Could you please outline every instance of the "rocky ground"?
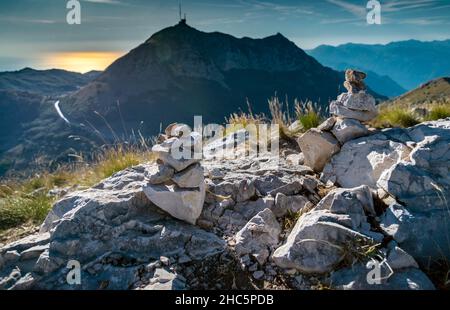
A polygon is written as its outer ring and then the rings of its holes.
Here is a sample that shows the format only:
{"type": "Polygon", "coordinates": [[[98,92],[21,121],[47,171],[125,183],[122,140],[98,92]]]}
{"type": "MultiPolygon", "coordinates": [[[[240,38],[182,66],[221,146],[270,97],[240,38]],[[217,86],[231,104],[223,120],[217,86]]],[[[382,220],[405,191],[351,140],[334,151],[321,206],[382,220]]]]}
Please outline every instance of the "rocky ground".
{"type": "Polygon", "coordinates": [[[125,170],[87,190],[69,194],[57,203],[39,232],[1,248],[1,289],[26,289],[36,288],[53,289],[157,289],[161,288],[224,289],[240,288],[295,289],[343,288],[350,289],[433,289],[434,285],[420,268],[426,269],[432,261],[449,255],[448,239],[449,230],[446,200],[449,195],[449,139],[450,119],[424,124],[405,130],[391,129],[347,142],[326,166],[322,178],[309,167],[302,165],[302,154],[295,149],[283,148],[278,169],[274,169],[270,157],[203,162],[206,188],[201,214],[194,225],[175,219],[152,203],[145,194],[154,165],[142,165],[125,170]],[[386,258],[394,273],[379,285],[369,285],[365,279],[369,270],[365,265],[373,259],[386,258]],[[66,283],[67,261],[77,259],[82,265],[82,284],[73,286],[66,283]]]}
{"type": "MultiPolygon", "coordinates": [[[[187,140],[179,134],[184,128],[174,123],[153,149],[159,158],[157,163],[140,165],[120,172],[89,189],[66,194],[56,203],[38,232],[2,247],[0,251],[0,289],[325,289],[427,289],[444,288],[448,269],[443,268],[450,260],[450,215],[448,203],[450,196],[450,119],[424,123],[408,129],[369,130],[355,115],[365,118],[375,113],[372,106],[363,106],[372,100],[358,89],[358,93],[339,97],[334,107],[351,114],[352,118],[337,114],[320,126],[303,134],[296,143],[282,141],[279,158],[268,153],[262,156],[246,157],[240,155],[233,159],[175,159],[174,152],[180,142],[190,150],[195,149],[199,136],[191,132],[187,140]],[[67,282],[68,262],[77,260],[81,268],[81,283],[73,285],[67,282]]],[[[236,150],[245,145],[245,140],[234,144],[236,150]]],[[[213,144],[215,148],[226,143],[226,139],[213,144]]],[[[353,88],[361,85],[353,81],[348,87],[353,88]]]]}

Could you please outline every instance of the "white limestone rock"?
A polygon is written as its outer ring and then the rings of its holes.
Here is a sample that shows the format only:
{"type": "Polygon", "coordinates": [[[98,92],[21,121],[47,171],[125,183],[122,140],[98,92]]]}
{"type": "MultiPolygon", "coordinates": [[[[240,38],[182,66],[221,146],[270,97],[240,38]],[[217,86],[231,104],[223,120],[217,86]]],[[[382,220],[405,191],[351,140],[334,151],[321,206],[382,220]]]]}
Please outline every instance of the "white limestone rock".
{"type": "Polygon", "coordinates": [[[354,119],[344,119],[338,118],[331,132],[334,133],[333,134],[341,144],[343,144],[349,141],[360,137],[367,136],[369,133],[368,129],[362,124],[358,121],[354,119]]]}
{"type": "Polygon", "coordinates": [[[272,256],[273,261],[281,268],[296,269],[301,272],[308,273],[324,273],[329,272],[345,258],[345,243],[352,242],[357,239],[362,241],[371,242],[370,238],[351,229],[351,220],[348,215],[334,214],[327,210],[314,210],[305,214],[299,219],[289,235],[285,244],[278,248],[272,256]]]}
{"type": "Polygon", "coordinates": [[[270,209],[264,209],[251,219],[235,236],[236,244],[235,248],[236,252],[240,257],[248,254],[253,256],[258,262],[261,265],[265,264],[272,248],[278,244],[279,238],[279,234],[281,233],[281,229],[280,225],[277,221],[275,216],[270,209]]]}
{"type": "Polygon", "coordinates": [[[339,142],[334,138],[332,134],[315,129],[311,129],[299,137],[297,141],[304,155],[305,159],[305,165],[310,167],[317,172],[321,172],[332,156],[337,153],[340,149],[339,142]]]}
{"type": "Polygon", "coordinates": [[[144,187],[143,190],[148,199],[161,209],[165,211],[175,218],[179,219],[191,224],[195,225],[198,218],[202,211],[205,198],[205,186],[202,182],[199,188],[193,189],[189,189],[181,188],[176,185],[149,185],[144,187]]]}

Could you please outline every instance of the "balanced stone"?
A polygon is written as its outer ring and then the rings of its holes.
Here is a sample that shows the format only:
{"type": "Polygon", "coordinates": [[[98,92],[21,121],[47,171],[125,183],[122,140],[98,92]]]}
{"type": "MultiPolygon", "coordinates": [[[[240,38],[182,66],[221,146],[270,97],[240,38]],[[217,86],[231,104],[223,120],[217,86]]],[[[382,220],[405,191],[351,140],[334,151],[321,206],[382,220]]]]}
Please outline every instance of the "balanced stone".
{"type": "Polygon", "coordinates": [[[355,70],[349,69],[345,71],[345,76],[346,82],[345,80],[344,86],[348,91],[350,93],[358,93],[358,92],[366,90],[366,86],[363,80],[365,79],[367,75],[363,72],[355,70]]]}
{"type": "Polygon", "coordinates": [[[373,96],[370,95],[364,92],[360,92],[356,93],[345,93],[341,94],[338,98],[339,103],[340,102],[346,107],[350,109],[361,111],[371,111],[375,110],[375,106],[376,102],[373,96]]]}
{"type": "Polygon", "coordinates": [[[341,144],[343,144],[350,140],[360,137],[368,135],[369,133],[368,129],[362,124],[358,121],[354,119],[338,119],[332,130],[333,134],[341,144]]]}

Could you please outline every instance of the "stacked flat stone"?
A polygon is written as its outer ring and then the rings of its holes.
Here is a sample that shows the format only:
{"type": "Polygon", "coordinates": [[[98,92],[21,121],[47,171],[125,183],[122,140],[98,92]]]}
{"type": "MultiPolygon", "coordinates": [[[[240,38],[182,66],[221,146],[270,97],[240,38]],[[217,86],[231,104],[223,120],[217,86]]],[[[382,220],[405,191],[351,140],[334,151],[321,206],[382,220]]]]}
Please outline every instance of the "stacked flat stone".
{"type": "Polygon", "coordinates": [[[148,185],[144,188],[144,192],[150,201],[160,208],[176,218],[195,225],[198,218],[202,211],[205,198],[204,169],[200,164],[201,158],[195,158],[195,149],[201,142],[201,135],[195,132],[191,132],[188,126],[181,124],[171,124],[166,130],[164,135],[160,135],[158,139],[159,144],[153,146],[152,151],[157,157],[157,165],[153,166],[147,173],[148,185]],[[188,149],[185,155],[181,151],[188,149]]]}
{"type": "Polygon", "coordinates": [[[348,92],[340,94],[336,101],[332,101],[330,105],[330,113],[333,115],[317,128],[309,130],[298,139],[298,143],[304,155],[305,161],[303,162],[317,172],[321,172],[332,156],[340,151],[341,146],[348,141],[357,138],[368,135],[369,132],[365,125],[361,123],[369,121],[376,117],[378,113],[375,104],[376,103],[374,97],[366,93],[366,86],[364,81],[366,73],[350,69],[345,72],[345,81],[344,85],[348,92]]]}

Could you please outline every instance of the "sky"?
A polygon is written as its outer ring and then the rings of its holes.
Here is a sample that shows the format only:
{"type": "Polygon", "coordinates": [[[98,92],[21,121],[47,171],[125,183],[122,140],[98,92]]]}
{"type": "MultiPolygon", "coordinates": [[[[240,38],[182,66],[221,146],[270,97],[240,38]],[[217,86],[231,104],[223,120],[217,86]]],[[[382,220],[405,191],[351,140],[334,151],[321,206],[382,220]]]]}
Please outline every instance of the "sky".
{"type": "MultiPolygon", "coordinates": [[[[154,33],[166,27],[176,24],[179,18],[179,0],[79,0],[81,7],[81,25],[69,25],[66,20],[68,0],[0,0],[0,71],[9,71],[29,67],[38,69],[59,68],[80,72],[86,72],[92,70],[102,70],[114,60],[146,40],[154,33]]],[[[381,25],[369,25],[366,20],[368,0],[183,0],[182,6],[189,25],[206,32],[219,31],[239,37],[246,37],[260,38],[280,32],[303,49],[310,49],[322,44],[337,45],[350,42],[372,44],[413,39],[428,41],[450,39],[450,0],[381,0],[381,25]]]]}

